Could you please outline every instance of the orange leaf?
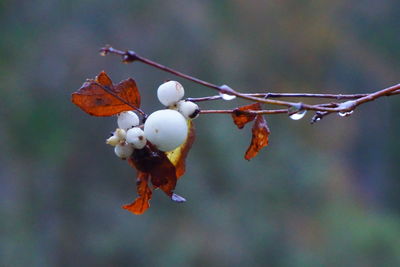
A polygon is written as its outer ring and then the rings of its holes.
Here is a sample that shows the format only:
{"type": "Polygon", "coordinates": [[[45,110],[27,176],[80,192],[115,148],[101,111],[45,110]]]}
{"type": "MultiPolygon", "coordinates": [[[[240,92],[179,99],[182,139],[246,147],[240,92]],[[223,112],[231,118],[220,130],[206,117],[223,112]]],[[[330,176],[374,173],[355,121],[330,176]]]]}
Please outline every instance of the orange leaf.
{"type": "Polygon", "coordinates": [[[246,160],[249,160],[257,155],[260,150],[264,147],[268,145],[268,142],[270,131],[268,127],[267,123],[262,115],[257,115],[254,124],[252,128],[252,138],[251,143],[249,147],[246,152],[245,157],[246,160]]]}
{"type": "Polygon", "coordinates": [[[87,113],[94,116],[111,116],[126,111],[135,109],[132,106],[139,108],[140,106],[140,95],[135,81],[130,78],[121,82],[115,86],[113,85],[111,80],[104,71],[97,76],[95,80],[89,80],[83,84],[79,90],[73,93],[71,101],[87,113]]]}
{"type": "Polygon", "coordinates": [[[138,196],[133,203],[126,205],[123,206],[123,208],[128,210],[133,213],[139,215],[139,214],[143,214],[150,206],[149,202],[152,196],[152,192],[148,185],[148,183],[149,175],[145,173],[141,172],[138,173],[137,184],[137,188],[138,196]]]}
{"type": "Polygon", "coordinates": [[[195,140],[195,130],[193,122],[194,121],[188,120],[188,135],[186,141],[180,146],[174,150],[169,152],[166,152],[167,156],[174,166],[175,166],[177,179],[179,179],[185,172],[185,162],[188,154],[191,148],[191,147],[195,140]]]}
{"type": "Polygon", "coordinates": [[[255,119],[256,115],[245,111],[254,110],[261,110],[261,104],[259,103],[255,103],[249,105],[243,106],[236,108],[232,114],[232,117],[235,123],[239,129],[242,129],[247,123],[252,121],[255,119]]]}

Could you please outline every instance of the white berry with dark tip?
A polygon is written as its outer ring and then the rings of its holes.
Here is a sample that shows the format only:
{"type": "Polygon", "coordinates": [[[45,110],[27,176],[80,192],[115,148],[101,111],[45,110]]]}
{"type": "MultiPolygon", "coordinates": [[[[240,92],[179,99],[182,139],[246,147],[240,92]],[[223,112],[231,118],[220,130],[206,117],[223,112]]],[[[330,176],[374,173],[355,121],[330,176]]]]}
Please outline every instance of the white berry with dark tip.
{"type": "Polygon", "coordinates": [[[196,118],[199,114],[200,110],[198,106],[198,105],[193,102],[189,101],[182,100],[177,103],[177,108],[180,113],[187,119],[192,119],[196,118]]]}
{"type": "Polygon", "coordinates": [[[126,136],[126,142],[130,144],[135,148],[137,149],[141,149],[144,148],[147,142],[144,132],[144,131],[137,127],[135,127],[128,130],[126,136]]]}

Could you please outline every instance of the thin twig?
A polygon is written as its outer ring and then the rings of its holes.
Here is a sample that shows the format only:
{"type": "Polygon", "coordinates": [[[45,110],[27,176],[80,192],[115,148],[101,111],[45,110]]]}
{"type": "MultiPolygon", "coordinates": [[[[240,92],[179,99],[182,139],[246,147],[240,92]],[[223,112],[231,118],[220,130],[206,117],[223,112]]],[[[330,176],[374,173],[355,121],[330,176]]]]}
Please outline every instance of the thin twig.
{"type": "MultiPolygon", "coordinates": [[[[294,107],[298,105],[298,103],[289,102],[276,100],[263,99],[240,93],[226,86],[219,86],[202,80],[197,78],[178,71],[136,54],[135,52],[130,50],[126,51],[117,50],[110,46],[106,46],[100,50],[102,55],[113,54],[118,55],[122,57],[123,62],[130,63],[135,61],[139,61],[145,64],[172,74],[177,76],[210,88],[216,90],[221,93],[236,96],[240,98],[252,101],[268,104],[278,105],[290,107],[294,107]]],[[[321,110],[319,109],[326,110],[323,108],[319,108],[310,106],[307,108],[312,109],[321,110]]]]}
{"type": "MultiPolygon", "coordinates": [[[[290,110],[286,109],[277,109],[275,110],[251,110],[241,111],[244,113],[261,115],[268,114],[288,114],[290,110]]],[[[201,109],[200,114],[230,114],[235,112],[235,110],[233,109],[230,109],[226,110],[202,110],[201,109]]]]}
{"type": "MultiPolygon", "coordinates": [[[[395,85],[370,94],[353,94],[349,95],[335,94],[322,94],[300,93],[255,93],[251,94],[241,93],[225,85],[219,86],[178,71],[141,56],[130,50],[124,51],[115,49],[109,46],[100,49],[101,55],[112,54],[118,55],[122,57],[123,62],[128,63],[138,61],[153,67],[180,77],[212,89],[216,90],[221,94],[226,94],[231,95],[254,102],[273,105],[286,106],[288,109],[274,110],[263,110],[264,114],[288,113],[289,109],[294,109],[290,114],[300,110],[311,110],[317,112],[313,119],[314,122],[331,113],[344,113],[353,111],[357,106],[374,100],[383,96],[390,96],[400,94],[400,84],[395,85]],[[285,98],[283,97],[302,98],[327,98],[339,100],[350,100],[342,103],[329,103],[312,105],[300,102],[293,102],[269,99],[272,98],[285,98]]],[[[187,99],[196,102],[215,100],[222,98],[220,95],[200,98],[189,98],[187,99]]],[[[201,114],[220,113],[232,113],[228,110],[203,110],[201,114]]]]}
{"type": "MultiPolygon", "coordinates": [[[[347,100],[356,99],[370,95],[371,94],[325,94],[303,93],[250,93],[248,94],[242,94],[245,95],[266,98],[286,98],[284,97],[291,98],[319,98],[323,99],[324,98],[340,100],[347,100]]],[[[196,98],[187,98],[186,101],[196,102],[200,102],[217,100],[221,100],[222,96],[218,95],[209,96],[196,98]]],[[[400,90],[396,90],[387,94],[387,96],[395,95],[400,94],[400,90]]]]}

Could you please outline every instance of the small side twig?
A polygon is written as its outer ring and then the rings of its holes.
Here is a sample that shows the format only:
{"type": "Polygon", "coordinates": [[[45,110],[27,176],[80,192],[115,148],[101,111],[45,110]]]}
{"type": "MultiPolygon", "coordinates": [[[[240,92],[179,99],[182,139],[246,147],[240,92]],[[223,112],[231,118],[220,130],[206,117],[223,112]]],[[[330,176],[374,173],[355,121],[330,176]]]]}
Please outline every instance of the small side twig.
{"type": "MultiPolygon", "coordinates": [[[[288,114],[288,109],[278,109],[274,110],[251,110],[241,111],[244,113],[261,115],[270,114],[288,114]]],[[[233,109],[229,109],[225,110],[202,110],[201,109],[200,114],[228,114],[235,113],[235,110],[233,109]]]]}

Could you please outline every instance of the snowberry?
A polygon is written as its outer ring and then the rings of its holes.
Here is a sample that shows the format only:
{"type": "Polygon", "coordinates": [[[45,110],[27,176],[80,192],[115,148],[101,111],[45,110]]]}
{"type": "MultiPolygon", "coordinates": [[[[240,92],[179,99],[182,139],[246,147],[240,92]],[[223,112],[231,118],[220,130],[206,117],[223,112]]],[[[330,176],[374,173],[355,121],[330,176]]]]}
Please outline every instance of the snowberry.
{"type": "Polygon", "coordinates": [[[106,144],[110,144],[109,145],[115,146],[120,143],[125,141],[126,135],[126,131],[122,129],[118,128],[111,134],[113,135],[106,140],[106,144]]]}
{"type": "Polygon", "coordinates": [[[169,106],[175,105],[179,100],[181,100],[184,95],[184,89],[182,85],[179,82],[175,81],[169,81],[160,85],[157,91],[157,95],[160,102],[164,105],[168,107],[169,106]]]}
{"type": "Polygon", "coordinates": [[[118,128],[117,128],[114,133],[114,136],[118,137],[121,141],[122,140],[126,138],[126,131],[124,129],[118,128]]]}
{"type": "Polygon", "coordinates": [[[131,145],[126,143],[122,143],[115,146],[114,151],[116,155],[122,159],[126,159],[126,158],[130,157],[133,152],[133,148],[134,149],[131,145]]]}
{"type": "Polygon", "coordinates": [[[115,146],[119,144],[120,143],[120,139],[117,136],[113,135],[106,140],[106,144],[113,146],[115,146]]]}
{"type": "Polygon", "coordinates": [[[147,139],[161,151],[170,151],[176,148],[182,144],[186,140],[188,129],[187,123],[185,118],[177,111],[169,109],[159,110],[151,114],[147,119],[144,126],[144,132],[147,139]]]}
{"type": "Polygon", "coordinates": [[[126,141],[130,144],[132,144],[134,148],[139,149],[141,149],[145,147],[147,141],[145,135],[144,136],[144,131],[137,127],[135,127],[128,130],[126,136],[126,141]]]}
{"type": "Polygon", "coordinates": [[[126,111],[128,112],[123,112],[119,114],[118,115],[117,124],[118,122],[118,127],[122,129],[127,130],[135,126],[139,125],[139,117],[132,111],[126,111]]]}
{"type": "Polygon", "coordinates": [[[186,118],[189,119],[193,119],[197,117],[200,111],[198,105],[190,101],[189,101],[182,100],[177,103],[177,108],[180,113],[186,118]]]}

